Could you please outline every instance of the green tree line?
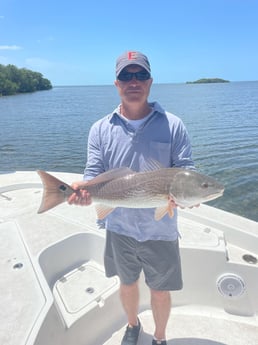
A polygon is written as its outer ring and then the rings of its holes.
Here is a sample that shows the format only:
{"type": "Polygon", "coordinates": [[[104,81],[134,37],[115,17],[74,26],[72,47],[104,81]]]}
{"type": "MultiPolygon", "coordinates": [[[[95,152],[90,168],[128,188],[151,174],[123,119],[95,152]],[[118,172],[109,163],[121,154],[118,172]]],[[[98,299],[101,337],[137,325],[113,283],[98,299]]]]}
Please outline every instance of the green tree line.
{"type": "Polygon", "coordinates": [[[42,90],[48,90],[52,88],[51,82],[47,79],[43,77],[41,73],[32,71],[28,69],[24,68],[18,68],[15,66],[10,64],[5,66],[0,64],[0,96],[13,95],[19,93],[24,93],[37,91],[42,90]]]}

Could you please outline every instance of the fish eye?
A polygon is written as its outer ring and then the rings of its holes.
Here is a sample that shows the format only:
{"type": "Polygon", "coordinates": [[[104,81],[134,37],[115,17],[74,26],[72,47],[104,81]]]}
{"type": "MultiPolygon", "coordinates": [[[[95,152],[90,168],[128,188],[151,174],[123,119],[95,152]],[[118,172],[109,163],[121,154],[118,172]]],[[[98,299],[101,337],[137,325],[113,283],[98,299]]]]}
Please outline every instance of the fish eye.
{"type": "Polygon", "coordinates": [[[201,187],[205,189],[209,187],[209,184],[206,182],[205,182],[201,184],[201,187]]]}

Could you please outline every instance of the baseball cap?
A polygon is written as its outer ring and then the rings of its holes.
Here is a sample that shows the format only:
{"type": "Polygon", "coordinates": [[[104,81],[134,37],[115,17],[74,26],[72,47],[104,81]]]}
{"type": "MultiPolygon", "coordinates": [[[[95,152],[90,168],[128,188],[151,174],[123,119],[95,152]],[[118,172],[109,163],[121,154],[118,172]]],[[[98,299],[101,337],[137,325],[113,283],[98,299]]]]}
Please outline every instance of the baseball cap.
{"type": "Polygon", "coordinates": [[[128,66],[134,64],[138,65],[144,68],[147,72],[151,73],[150,64],[148,60],[147,56],[138,51],[127,51],[117,58],[116,65],[116,77],[118,77],[118,76],[123,69],[128,66]]]}

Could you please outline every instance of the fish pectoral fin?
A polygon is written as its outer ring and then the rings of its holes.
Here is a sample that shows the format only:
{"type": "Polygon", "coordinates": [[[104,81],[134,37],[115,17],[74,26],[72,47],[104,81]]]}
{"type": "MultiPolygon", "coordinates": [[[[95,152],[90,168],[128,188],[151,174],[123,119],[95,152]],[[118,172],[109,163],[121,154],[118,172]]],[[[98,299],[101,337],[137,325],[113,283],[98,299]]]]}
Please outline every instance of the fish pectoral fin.
{"type": "Polygon", "coordinates": [[[168,208],[168,214],[171,219],[174,215],[174,210],[171,203],[169,201],[168,205],[167,210],[168,208]]]}
{"type": "Polygon", "coordinates": [[[173,208],[169,202],[168,205],[156,208],[155,211],[155,213],[154,217],[156,221],[158,221],[162,219],[167,213],[171,219],[174,215],[174,211],[173,208]]]}
{"type": "Polygon", "coordinates": [[[161,206],[163,207],[159,207],[155,209],[155,212],[154,217],[156,221],[158,221],[162,219],[168,212],[168,207],[166,206],[161,206]]]}
{"type": "Polygon", "coordinates": [[[97,218],[101,220],[105,218],[108,215],[114,210],[114,208],[99,204],[95,206],[97,215],[97,218]]]}

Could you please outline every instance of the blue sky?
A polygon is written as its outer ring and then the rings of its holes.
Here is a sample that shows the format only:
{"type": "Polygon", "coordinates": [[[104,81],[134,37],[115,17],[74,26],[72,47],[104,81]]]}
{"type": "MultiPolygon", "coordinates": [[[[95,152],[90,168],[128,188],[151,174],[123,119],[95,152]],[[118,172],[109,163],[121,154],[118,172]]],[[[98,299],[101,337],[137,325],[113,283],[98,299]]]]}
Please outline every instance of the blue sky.
{"type": "Polygon", "coordinates": [[[40,72],[55,85],[91,85],[112,84],[114,80],[114,68],[116,57],[126,50],[139,50],[148,55],[151,63],[153,79],[157,83],[176,83],[190,81],[205,77],[218,77],[233,81],[258,80],[258,0],[132,0],[128,1],[118,0],[76,0],[72,1],[46,0],[0,0],[0,64],[11,64],[40,72]]]}

